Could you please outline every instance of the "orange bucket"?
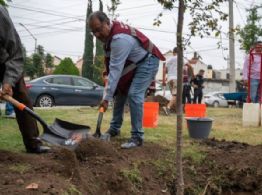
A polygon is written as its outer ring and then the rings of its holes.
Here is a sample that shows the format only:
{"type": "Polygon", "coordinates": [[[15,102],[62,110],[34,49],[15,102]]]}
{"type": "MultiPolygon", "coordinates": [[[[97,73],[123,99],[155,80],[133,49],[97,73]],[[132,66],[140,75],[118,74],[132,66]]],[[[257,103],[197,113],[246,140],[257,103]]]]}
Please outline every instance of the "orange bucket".
{"type": "Polygon", "coordinates": [[[206,105],[204,104],[185,104],[185,116],[188,117],[206,117],[206,105]]]}
{"type": "Polygon", "coordinates": [[[143,123],[143,127],[148,128],[153,128],[157,127],[158,123],[159,113],[159,103],[157,102],[144,102],[144,106],[143,123]]]}

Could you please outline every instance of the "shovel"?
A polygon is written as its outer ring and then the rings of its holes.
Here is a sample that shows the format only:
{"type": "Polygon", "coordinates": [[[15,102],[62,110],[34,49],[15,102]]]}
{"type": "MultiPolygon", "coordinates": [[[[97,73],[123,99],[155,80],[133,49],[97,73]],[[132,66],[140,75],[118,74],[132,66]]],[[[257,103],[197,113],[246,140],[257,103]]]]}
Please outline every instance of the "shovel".
{"type": "Polygon", "coordinates": [[[2,99],[9,102],[15,106],[18,109],[23,112],[27,113],[37,120],[42,126],[44,132],[40,139],[42,139],[52,144],[57,145],[77,145],[75,144],[79,142],[74,142],[67,144],[68,140],[74,140],[74,137],[78,137],[80,136],[84,138],[88,136],[88,132],[91,128],[88,126],[81,125],[72,123],[58,119],[55,119],[54,123],[52,125],[48,125],[43,119],[29,108],[23,104],[19,102],[10,96],[8,95],[2,95],[2,99]]]}
{"type": "Polygon", "coordinates": [[[97,123],[96,130],[93,136],[99,138],[101,137],[101,125],[103,117],[104,112],[104,108],[102,107],[100,107],[99,112],[97,123]]]}

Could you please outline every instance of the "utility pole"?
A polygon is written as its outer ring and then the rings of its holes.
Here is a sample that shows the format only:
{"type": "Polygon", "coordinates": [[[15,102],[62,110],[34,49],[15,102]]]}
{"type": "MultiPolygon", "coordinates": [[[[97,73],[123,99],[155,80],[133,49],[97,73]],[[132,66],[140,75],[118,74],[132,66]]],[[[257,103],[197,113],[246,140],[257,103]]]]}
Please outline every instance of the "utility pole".
{"type": "Polygon", "coordinates": [[[25,27],[25,29],[31,36],[34,40],[35,42],[35,54],[37,51],[37,39],[29,30],[24,24],[20,23],[18,24],[21,25],[24,29],[25,27]]]}
{"type": "Polygon", "coordinates": [[[235,45],[234,32],[234,28],[233,11],[233,0],[229,0],[229,66],[230,64],[229,70],[230,74],[229,81],[229,92],[235,92],[236,90],[235,72],[235,45]]]}

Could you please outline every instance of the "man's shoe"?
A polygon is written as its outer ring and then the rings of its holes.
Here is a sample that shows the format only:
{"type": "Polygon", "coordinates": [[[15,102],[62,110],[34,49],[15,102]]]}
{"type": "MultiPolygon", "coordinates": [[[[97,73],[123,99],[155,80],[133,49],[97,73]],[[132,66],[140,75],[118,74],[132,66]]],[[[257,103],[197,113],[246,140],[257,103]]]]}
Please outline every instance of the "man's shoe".
{"type": "Polygon", "coordinates": [[[27,149],[27,153],[33,153],[37,154],[46,153],[50,151],[52,149],[50,147],[46,146],[37,146],[36,148],[32,149],[27,149]]]}
{"type": "Polygon", "coordinates": [[[129,141],[121,145],[121,148],[124,149],[129,149],[141,146],[143,145],[143,140],[140,138],[132,138],[128,140],[129,141]]]}

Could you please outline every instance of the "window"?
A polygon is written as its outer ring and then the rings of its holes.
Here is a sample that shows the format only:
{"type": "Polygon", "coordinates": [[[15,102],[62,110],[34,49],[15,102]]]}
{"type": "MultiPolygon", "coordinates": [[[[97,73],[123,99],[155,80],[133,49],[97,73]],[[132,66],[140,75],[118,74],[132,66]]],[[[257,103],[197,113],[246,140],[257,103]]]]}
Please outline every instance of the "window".
{"type": "Polygon", "coordinates": [[[50,83],[54,84],[65,85],[71,85],[71,78],[69,77],[53,77],[55,78],[51,78],[53,79],[49,81],[52,81],[50,83]]]}
{"type": "Polygon", "coordinates": [[[85,79],[79,78],[73,78],[74,85],[76,86],[89,87],[93,87],[93,83],[85,79]]]}
{"type": "Polygon", "coordinates": [[[45,82],[49,83],[53,83],[53,78],[48,78],[50,79],[46,79],[45,82]]]}

